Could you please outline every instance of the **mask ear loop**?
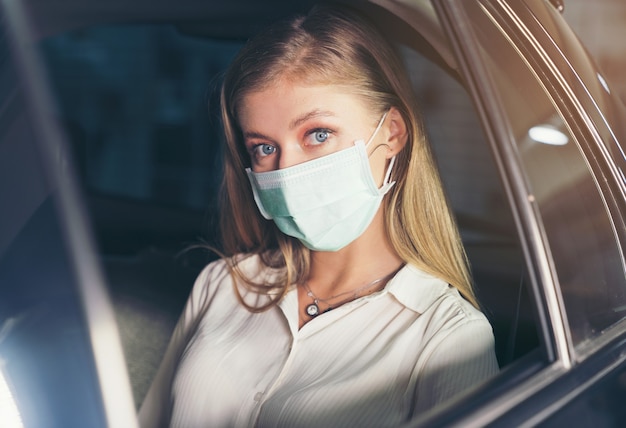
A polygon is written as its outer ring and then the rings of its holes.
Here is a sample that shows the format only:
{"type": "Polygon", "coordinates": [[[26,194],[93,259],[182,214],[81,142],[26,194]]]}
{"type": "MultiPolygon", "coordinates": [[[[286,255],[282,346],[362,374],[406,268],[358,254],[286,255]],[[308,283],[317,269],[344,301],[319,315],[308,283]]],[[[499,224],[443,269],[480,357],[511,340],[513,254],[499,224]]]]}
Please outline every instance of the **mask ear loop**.
{"type": "Polygon", "coordinates": [[[391,173],[394,165],[395,164],[396,156],[394,155],[391,159],[383,182],[383,186],[384,186],[388,185],[391,177],[391,173]]]}
{"type": "MultiPolygon", "coordinates": [[[[389,111],[386,111],[380,120],[378,124],[373,133],[366,144],[365,143],[366,150],[375,137],[378,132],[381,128],[387,115],[389,111]]],[[[369,154],[368,157],[370,156],[369,154]]]]}
{"type": "MultiPolygon", "coordinates": [[[[386,187],[390,185],[389,181],[391,177],[391,174],[396,158],[395,154],[391,159],[388,167],[386,172],[382,187],[386,187]]],[[[386,117],[390,110],[387,110],[382,117],[372,135],[368,141],[365,146],[366,150],[371,143],[382,126],[386,117]]],[[[391,185],[395,183],[394,181],[391,185]]],[[[368,157],[372,155],[370,154],[368,157]]]]}

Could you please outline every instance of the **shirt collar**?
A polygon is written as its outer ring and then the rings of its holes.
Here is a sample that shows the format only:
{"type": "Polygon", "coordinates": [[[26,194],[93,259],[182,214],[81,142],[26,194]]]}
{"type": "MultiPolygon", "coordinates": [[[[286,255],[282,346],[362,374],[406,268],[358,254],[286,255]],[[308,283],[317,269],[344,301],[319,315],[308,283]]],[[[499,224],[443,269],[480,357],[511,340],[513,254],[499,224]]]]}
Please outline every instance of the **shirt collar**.
{"type": "Polygon", "coordinates": [[[425,312],[449,287],[446,282],[423,271],[412,265],[406,264],[392,279],[387,285],[386,290],[391,294],[402,304],[408,308],[420,314],[425,312]]]}

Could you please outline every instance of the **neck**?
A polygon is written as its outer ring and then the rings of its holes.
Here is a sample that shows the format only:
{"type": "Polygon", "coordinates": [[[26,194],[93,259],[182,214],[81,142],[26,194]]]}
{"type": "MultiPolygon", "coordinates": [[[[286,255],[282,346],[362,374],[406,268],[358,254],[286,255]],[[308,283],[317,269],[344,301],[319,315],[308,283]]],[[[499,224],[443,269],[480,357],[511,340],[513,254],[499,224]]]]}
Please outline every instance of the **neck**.
{"type": "MultiPolygon", "coordinates": [[[[383,227],[369,227],[363,235],[346,247],[336,252],[312,252],[311,261],[311,273],[308,283],[315,294],[322,298],[357,289],[379,278],[383,278],[399,269],[403,262],[395,252],[387,238],[383,227]]],[[[378,222],[382,226],[382,211],[381,209],[372,222],[378,222]]]]}

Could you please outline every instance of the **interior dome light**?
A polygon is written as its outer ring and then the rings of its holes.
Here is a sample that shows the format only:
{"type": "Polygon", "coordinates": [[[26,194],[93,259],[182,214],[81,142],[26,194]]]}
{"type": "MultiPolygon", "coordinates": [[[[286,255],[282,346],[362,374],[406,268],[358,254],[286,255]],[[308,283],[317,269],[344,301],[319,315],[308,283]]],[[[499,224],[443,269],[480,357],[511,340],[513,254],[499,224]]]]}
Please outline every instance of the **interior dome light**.
{"type": "Polygon", "coordinates": [[[554,126],[547,124],[543,124],[532,127],[528,132],[529,137],[533,140],[540,143],[544,144],[553,145],[563,145],[567,144],[569,140],[567,135],[554,126]]]}

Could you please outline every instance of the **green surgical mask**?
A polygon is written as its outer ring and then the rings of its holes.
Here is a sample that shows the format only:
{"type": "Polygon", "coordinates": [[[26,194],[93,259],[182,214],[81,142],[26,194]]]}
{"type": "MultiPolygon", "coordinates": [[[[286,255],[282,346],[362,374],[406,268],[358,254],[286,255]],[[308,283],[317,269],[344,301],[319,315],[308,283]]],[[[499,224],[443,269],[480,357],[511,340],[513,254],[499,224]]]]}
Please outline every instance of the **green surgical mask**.
{"type": "Polygon", "coordinates": [[[319,251],[336,251],[348,245],[362,234],[372,221],[385,195],[395,183],[389,181],[395,157],[391,160],[382,186],[378,188],[373,178],[367,153],[367,148],[381,127],[386,116],[386,112],[366,145],[362,140],[356,141],[352,147],[296,165],[275,171],[256,173],[247,167],[246,171],[251,184],[256,203],[262,215],[267,219],[272,219],[280,230],[287,235],[297,238],[309,249],[319,251]]]}

